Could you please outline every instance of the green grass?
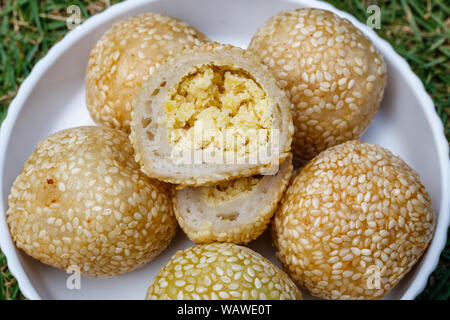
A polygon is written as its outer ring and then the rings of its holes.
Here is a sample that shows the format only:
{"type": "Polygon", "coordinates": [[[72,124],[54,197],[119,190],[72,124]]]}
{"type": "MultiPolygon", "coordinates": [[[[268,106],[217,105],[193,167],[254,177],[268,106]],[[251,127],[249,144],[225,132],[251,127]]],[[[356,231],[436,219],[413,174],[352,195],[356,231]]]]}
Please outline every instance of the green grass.
{"type": "MultiPolygon", "coordinates": [[[[362,22],[367,20],[366,8],[373,3],[381,7],[381,29],[375,31],[390,43],[409,63],[414,71],[422,80],[426,89],[432,97],[436,106],[436,111],[443,123],[446,137],[450,141],[450,107],[449,103],[450,71],[450,7],[447,0],[402,0],[380,1],[336,0],[328,0],[338,8],[349,12],[362,22]]],[[[62,38],[68,31],[65,20],[67,16],[66,8],[73,4],[80,6],[83,19],[101,11],[109,5],[120,1],[73,1],[1,0],[0,5],[0,122],[5,118],[9,104],[16,93],[19,86],[30,72],[34,64],[43,56],[54,43],[62,38]]],[[[450,295],[450,245],[447,239],[447,245],[441,255],[440,263],[428,281],[428,285],[418,299],[448,299],[450,295]]],[[[0,299],[23,299],[16,281],[8,271],[4,255],[0,251],[0,299]]]]}
{"type": "Polygon", "coordinates": [[[16,280],[11,274],[8,269],[5,255],[0,251],[0,300],[8,300],[21,299],[19,300],[25,299],[20,291],[16,280]]]}

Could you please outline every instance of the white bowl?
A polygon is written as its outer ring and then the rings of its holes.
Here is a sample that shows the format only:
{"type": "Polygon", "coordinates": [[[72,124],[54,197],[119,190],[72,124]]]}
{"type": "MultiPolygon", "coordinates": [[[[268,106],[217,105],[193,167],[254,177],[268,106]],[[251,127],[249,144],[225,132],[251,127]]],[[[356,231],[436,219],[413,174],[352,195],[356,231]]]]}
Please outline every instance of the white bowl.
{"type": "MultiPolygon", "coordinates": [[[[277,1],[267,0],[208,0],[179,0],[151,1],[134,0],[120,3],[89,19],[54,46],[36,66],[22,85],[16,97],[10,106],[8,115],[1,128],[0,139],[0,211],[5,214],[7,207],[7,198],[12,184],[26,160],[40,140],[59,130],[73,126],[93,124],[85,105],[84,77],[90,50],[102,34],[117,20],[145,12],[158,12],[184,20],[202,31],[213,40],[245,47],[256,30],[271,16],[281,11],[301,7],[315,7],[329,10],[351,21],[371,39],[383,54],[388,64],[389,78],[384,100],[379,113],[363,139],[384,146],[400,156],[421,175],[422,180],[430,194],[439,219],[433,240],[425,255],[415,267],[385,298],[392,299],[413,299],[422,291],[430,274],[436,266],[445,243],[449,219],[450,174],[447,141],[443,133],[443,127],[435,112],[432,101],[425,91],[422,84],[405,61],[394,51],[390,45],[350,15],[322,2],[306,0],[277,1]]],[[[192,244],[180,230],[168,249],[143,268],[115,278],[107,279],[81,278],[81,290],[70,290],[66,288],[67,273],[45,265],[29,257],[15,247],[9,233],[4,214],[0,214],[0,245],[8,260],[10,270],[17,279],[24,295],[31,299],[142,299],[150,282],[157,272],[176,251],[192,244]]],[[[277,264],[269,238],[266,234],[249,245],[277,264]]]]}

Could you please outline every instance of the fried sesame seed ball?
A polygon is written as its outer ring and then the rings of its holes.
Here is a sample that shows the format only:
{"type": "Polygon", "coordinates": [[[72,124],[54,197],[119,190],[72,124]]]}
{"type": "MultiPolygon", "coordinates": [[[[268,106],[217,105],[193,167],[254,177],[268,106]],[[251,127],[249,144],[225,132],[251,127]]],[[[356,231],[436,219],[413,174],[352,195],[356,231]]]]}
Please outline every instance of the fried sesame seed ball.
{"type": "Polygon", "coordinates": [[[87,126],[68,129],[56,133],[41,141],[26,163],[14,183],[9,196],[9,209],[6,213],[11,235],[17,246],[33,257],[49,265],[65,270],[71,266],[77,266],[83,274],[90,276],[114,276],[142,266],[154,258],[169,244],[175,233],[177,224],[172,209],[169,187],[160,182],[156,182],[142,174],[133,159],[133,150],[125,133],[114,129],[87,126]]]}
{"type": "Polygon", "coordinates": [[[202,33],[180,20],[155,13],[146,13],[118,22],[100,38],[92,50],[89,60],[86,79],[86,101],[88,109],[93,119],[99,124],[129,132],[132,107],[131,103],[142,83],[147,80],[158,66],[170,56],[187,48],[192,48],[198,45],[210,41],[202,33]]]}
{"type": "Polygon", "coordinates": [[[372,121],[379,108],[386,83],[386,67],[383,57],[368,38],[350,22],[328,11],[316,9],[298,9],[280,13],[269,19],[257,32],[252,39],[248,49],[256,53],[275,75],[280,86],[284,88],[294,106],[292,111],[295,129],[293,141],[294,163],[301,166],[327,148],[352,139],[359,139],[372,121]]]}
{"type": "Polygon", "coordinates": [[[273,239],[278,250],[277,255],[285,266],[289,274],[298,284],[307,288],[313,295],[329,299],[379,299],[396,285],[414,265],[423,253],[432,237],[435,225],[435,217],[430,198],[417,173],[400,158],[380,146],[356,141],[350,141],[323,151],[306,165],[293,180],[275,216],[273,226],[273,239]]]}
{"type": "Polygon", "coordinates": [[[272,170],[274,166],[284,162],[290,154],[291,144],[294,129],[290,107],[290,103],[283,90],[279,88],[274,77],[255,55],[238,47],[216,43],[208,43],[194,49],[188,49],[166,60],[142,87],[133,103],[133,108],[130,139],[136,154],[135,160],[141,165],[141,170],[150,177],[170,183],[186,186],[196,186],[216,185],[222,182],[265,173],[272,170]]]}
{"type": "Polygon", "coordinates": [[[148,289],[146,299],[151,300],[174,300],[190,299],[206,300],[301,300],[302,296],[300,291],[290,278],[282,271],[262,256],[249,248],[228,243],[215,243],[211,244],[196,245],[182,251],[178,251],[171,259],[159,272],[148,289]]]}

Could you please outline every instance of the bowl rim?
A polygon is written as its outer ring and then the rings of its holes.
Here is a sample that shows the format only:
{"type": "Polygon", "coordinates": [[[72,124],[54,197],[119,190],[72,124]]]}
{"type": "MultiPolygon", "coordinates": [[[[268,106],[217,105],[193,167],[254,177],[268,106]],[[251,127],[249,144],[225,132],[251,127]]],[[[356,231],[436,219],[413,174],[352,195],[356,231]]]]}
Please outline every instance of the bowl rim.
{"type": "MultiPolygon", "coordinates": [[[[426,253],[434,251],[434,256],[429,257],[423,263],[415,278],[400,299],[405,300],[413,299],[425,288],[429,276],[437,266],[441,252],[445,246],[450,219],[450,197],[445,195],[450,195],[450,172],[449,147],[448,142],[444,134],[444,127],[435,110],[434,103],[426,91],[422,82],[412,70],[408,63],[398,54],[388,42],[380,37],[371,29],[359,21],[350,14],[337,9],[331,4],[315,0],[289,0],[305,7],[313,7],[330,11],[350,21],[370,39],[384,54],[388,55],[405,76],[408,83],[414,90],[417,99],[422,107],[432,131],[433,137],[438,149],[438,159],[442,173],[441,192],[442,196],[439,206],[439,221],[436,227],[433,238],[426,253]]],[[[129,0],[114,5],[89,18],[83,23],[66,34],[60,41],[53,45],[45,56],[37,62],[28,76],[23,82],[8,109],[7,115],[0,127],[0,188],[3,188],[3,172],[5,163],[7,146],[16,121],[20,112],[23,108],[26,100],[47,69],[74,43],[110,18],[119,16],[125,8],[128,12],[146,4],[159,1],[160,0],[129,0]]],[[[10,235],[6,220],[7,201],[0,197],[0,209],[4,209],[0,216],[0,246],[7,259],[10,272],[17,279],[19,287],[24,296],[29,299],[41,299],[24,270],[17,255],[15,246],[10,235]]]]}

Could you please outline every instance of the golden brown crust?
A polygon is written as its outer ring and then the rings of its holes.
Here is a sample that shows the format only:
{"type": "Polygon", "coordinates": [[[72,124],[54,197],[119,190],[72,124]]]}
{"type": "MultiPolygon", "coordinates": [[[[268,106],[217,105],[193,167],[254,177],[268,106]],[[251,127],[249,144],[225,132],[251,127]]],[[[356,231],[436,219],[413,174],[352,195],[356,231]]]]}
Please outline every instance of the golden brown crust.
{"type": "Polygon", "coordinates": [[[427,247],[432,237],[435,225],[435,217],[430,198],[418,176],[403,160],[380,146],[354,141],[349,141],[322,152],[307,164],[294,179],[287,191],[275,215],[272,229],[274,242],[278,250],[277,255],[286,267],[288,274],[300,285],[308,289],[314,295],[329,299],[379,299],[396,285],[414,265],[427,247]]]}
{"type": "Polygon", "coordinates": [[[142,266],[155,257],[168,245],[176,232],[177,224],[173,214],[171,198],[168,192],[171,187],[161,182],[150,179],[141,173],[138,165],[133,160],[133,150],[126,135],[119,130],[96,127],[77,127],[58,132],[41,141],[35,150],[26,162],[22,171],[15,180],[9,196],[9,208],[6,214],[12,238],[17,246],[33,257],[47,264],[65,270],[71,267],[78,267],[81,273],[90,276],[114,276],[142,266]]]}
{"type": "Polygon", "coordinates": [[[132,107],[131,103],[143,82],[147,80],[158,66],[171,55],[175,54],[186,48],[191,48],[209,41],[202,33],[180,20],[155,13],[146,13],[115,23],[111,29],[106,32],[96,44],[90,55],[86,79],[86,101],[88,109],[93,119],[99,124],[113,128],[117,128],[129,133],[132,107]]]}
{"type": "Polygon", "coordinates": [[[151,300],[159,299],[164,300],[187,299],[209,300],[213,299],[230,300],[301,300],[302,296],[300,291],[288,276],[269,261],[257,253],[248,248],[226,243],[214,243],[203,245],[197,245],[176,253],[166,265],[159,272],[152,282],[147,292],[146,299],[151,300]]]}
{"type": "Polygon", "coordinates": [[[257,32],[252,39],[248,49],[257,54],[273,73],[293,104],[293,118],[295,129],[292,148],[294,155],[294,164],[303,165],[320,152],[331,146],[350,140],[360,138],[374,118],[382,99],[387,78],[386,67],[383,57],[368,38],[348,21],[328,11],[317,9],[298,9],[280,13],[269,19],[257,32]]]}
{"type": "Polygon", "coordinates": [[[270,170],[272,163],[267,164],[263,163],[239,165],[217,165],[202,164],[203,168],[195,164],[183,165],[176,165],[169,159],[171,148],[166,140],[159,142],[158,130],[163,130],[155,118],[155,112],[161,117],[162,111],[161,101],[173,84],[174,85],[195,66],[202,65],[206,63],[231,64],[248,72],[270,94],[270,98],[274,100],[274,109],[278,117],[274,120],[277,124],[280,131],[280,143],[278,160],[280,164],[289,156],[293,132],[292,117],[289,111],[290,103],[283,92],[277,85],[272,75],[256,56],[242,49],[229,45],[223,45],[216,43],[209,43],[191,50],[186,50],[179,55],[170,58],[162,65],[156,71],[152,78],[143,87],[134,103],[130,138],[136,153],[135,159],[141,166],[141,170],[149,176],[167,182],[187,186],[213,185],[221,182],[259,174],[270,170]],[[152,141],[147,138],[150,134],[152,141]]]}

